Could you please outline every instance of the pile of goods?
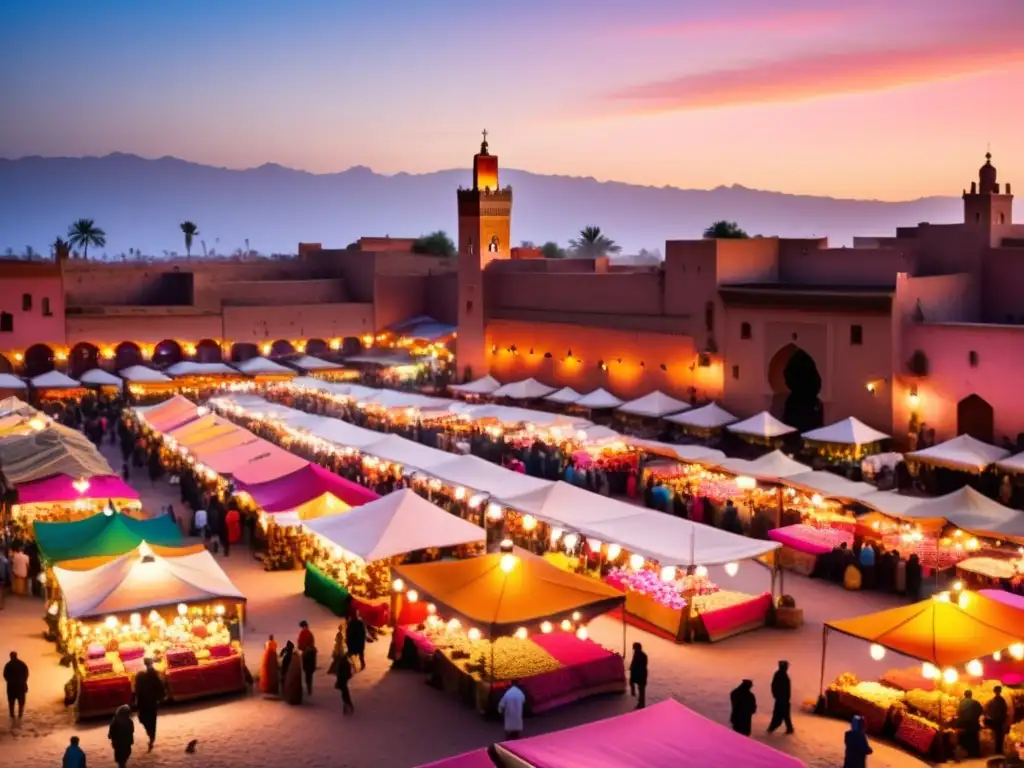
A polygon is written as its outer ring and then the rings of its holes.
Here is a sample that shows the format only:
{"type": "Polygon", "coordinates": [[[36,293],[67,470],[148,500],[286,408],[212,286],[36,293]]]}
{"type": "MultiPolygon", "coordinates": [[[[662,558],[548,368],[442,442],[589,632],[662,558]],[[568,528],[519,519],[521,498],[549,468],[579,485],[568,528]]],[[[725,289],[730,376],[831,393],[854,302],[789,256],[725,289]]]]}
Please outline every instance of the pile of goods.
{"type": "Polygon", "coordinates": [[[443,622],[431,622],[422,632],[434,644],[435,648],[445,654],[463,671],[478,681],[523,679],[557,670],[562,666],[544,649],[527,639],[501,637],[492,642],[485,639],[472,640],[462,631],[448,631],[443,622]]]}
{"type": "Polygon", "coordinates": [[[716,591],[711,593],[698,595],[693,598],[693,615],[698,616],[705,613],[709,613],[751,601],[752,598],[750,594],[732,591],[716,591]]]}
{"type": "Polygon", "coordinates": [[[363,599],[372,600],[388,597],[390,588],[390,560],[380,560],[368,563],[351,556],[336,547],[333,551],[324,547],[315,546],[303,554],[305,561],[315,566],[327,576],[342,586],[350,593],[363,599]]]}
{"type": "Polygon", "coordinates": [[[636,571],[623,568],[613,568],[605,578],[606,583],[623,591],[633,591],[649,597],[661,605],[674,610],[682,610],[688,605],[683,593],[692,593],[698,595],[711,595],[718,592],[718,587],[705,576],[693,574],[669,581],[664,581],[658,573],[653,570],[645,568],[636,571]]]}

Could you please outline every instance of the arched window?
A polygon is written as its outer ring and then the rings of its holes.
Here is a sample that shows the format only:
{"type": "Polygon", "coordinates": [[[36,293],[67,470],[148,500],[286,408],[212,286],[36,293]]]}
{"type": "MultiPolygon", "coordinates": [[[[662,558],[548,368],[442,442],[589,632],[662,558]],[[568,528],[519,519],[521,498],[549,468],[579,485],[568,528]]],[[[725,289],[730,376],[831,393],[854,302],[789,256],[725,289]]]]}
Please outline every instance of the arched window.
{"type": "Polygon", "coordinates": [[[705,312],[705,322],[706,330],[709,334],[714,332],[715,310],[714,302],[709,301],[706,305],[705,312]]]}
{"type": "Polygon", "coordinates": [[[740,332],[741,339],[747,340],[752,338],[752,333],[751,324],[748,322],[742,322],[740,332]]]}
{"type": "Polygon", "coordinates": [[[6,312],[0,312],[0,332],[13,332],[13,314],[6,312]]]}

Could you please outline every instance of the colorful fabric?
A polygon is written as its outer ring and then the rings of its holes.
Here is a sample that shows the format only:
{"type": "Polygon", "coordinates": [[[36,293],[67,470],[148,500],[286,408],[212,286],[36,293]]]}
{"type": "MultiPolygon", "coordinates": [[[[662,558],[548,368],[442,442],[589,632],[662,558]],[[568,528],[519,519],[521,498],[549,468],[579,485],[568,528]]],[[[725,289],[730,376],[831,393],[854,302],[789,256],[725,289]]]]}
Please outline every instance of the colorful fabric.
{"type": "Polygon", "coordinates": [[[100,513],[84,519],[70,522],[33,522],[35,537],[43,558],[51,563],[90,557],[111,557],[123,555],[137,548],[144,540],[149,544],[168,547],[182,546],[184,542],[179,527],[166,515],[140,520],[118,513],[110,515],[100,513]]]}

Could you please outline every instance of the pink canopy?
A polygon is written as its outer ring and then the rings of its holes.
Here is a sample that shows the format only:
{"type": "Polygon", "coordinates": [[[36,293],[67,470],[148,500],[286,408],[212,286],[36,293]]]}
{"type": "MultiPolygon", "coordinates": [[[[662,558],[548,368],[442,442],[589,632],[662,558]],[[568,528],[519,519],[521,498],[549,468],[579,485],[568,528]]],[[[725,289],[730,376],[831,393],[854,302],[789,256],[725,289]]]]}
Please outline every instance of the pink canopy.
{"type": "Polygon", "coordinates": [[[246,462],[233,468],[231,473],[236,482],[240,485],[253,485],[267,483],[297,472],[310,462],[275,446],[269,445],[266,451],[246,462]]]}
{"type": "Polygon", "coordinates": [[[117,476],[95,476],[88,478],[88,488],[81,493],[73,486],[77,479],[66,475],[58,475],[45,479],[18,485],[18,504],[72,502],[81,499],[139,499],[139,494],[117,476]]]}
{"type": "Polygon", "coordinates": [[[233,447],[207,453],[200,456],[201,462],[221,475],[232,475],[235,469],[264,456],[270,455],[283,450],[265,440],[258,438],[256,441],[233,447]]]}
{"type": "Polygon", "coordinates": [[[453,757],[422,765],[418,768],[494,768],[495,764],[490,758],[487,749],[479,749],[471,752],[458,755],[453,757]]]}
{"type": "Polygon", "coordinates": [[[999,602],[1016,609],[1024,610],[1024,596],[998,589],[984,589],[979,591],[979,594],[999,602]]]}
{"type": "Polygon", "coordinates": [[[741,766],[745,768],[796,768],[804,766],[802,762],[701,716],[674,700],[666,700],[642,710],[564,730],[522,740],[503,742],[497,746],[499,753],[510,754],[533,768],[673,768],[686,765],[741,766]]]}
{"type": "Polygon", "coordinates": [[[261,508],[267,512],[283,512],[293,510],[329,492],[350,507],[361,505],[379,498],[378,494],[358,484],[345,479],[315,464],[307,463],[306,466],[285,476],[263,483],[246,483],[236,476],[238,490],[247,492],[261,508]]]}
{"type": "Polygon", "coordinates": [[[152,429],[158,432],[165,433],[182,425],[198,417],[198,406],[180,395],[176,395],[168,400],[153,406],[143,411],[143,417],[152,429]]]}

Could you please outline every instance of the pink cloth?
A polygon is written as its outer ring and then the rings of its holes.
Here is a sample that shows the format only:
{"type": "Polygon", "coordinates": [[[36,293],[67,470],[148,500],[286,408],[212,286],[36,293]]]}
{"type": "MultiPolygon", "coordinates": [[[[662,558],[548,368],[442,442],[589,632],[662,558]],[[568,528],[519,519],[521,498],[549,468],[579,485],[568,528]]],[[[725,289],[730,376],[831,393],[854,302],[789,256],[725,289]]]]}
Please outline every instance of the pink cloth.
{"type": "Polygon", "coordinates": [[[395,630],[395,647],[400,654],[406,639],[410,640],[414,643],[421,654],[425,656],[432,656],[436,649],[433,643],[422,633],[399,626],[395,630]]]}
{"type": "Polygon", "coordinates": [[[802,553],[817,555],[826,554],[843,543],[852,546],[854,538],[852,532],[830,528],[817,528],[803,524],[797,524],[767,531],[769,538],[802,553]]]}
{"type": "Polygon", "coordinates": [[[754,622],[765,622],[772,599],[771,594],[767,592],[746,602],[707,612],[701,613],[700,617],[709,635],[713,639],[718,635],[723,634],[738,627],[754,622]]]}
{"type": "Polygon", "coordinates": [[[246,483],[239,478],[238,490],[247,492],[262,509],[269,513],[290,511],[326,493],[331,493],[349,506],[358,506],[379,498],[378,494],[358,484],[343,478],[315,464],[307,463],[304,467],[284,476],[262,483],[246,483]]]}
{"type": "Polygon", "coordinates": [[[423,764],[418,768],[494,768],[494,764],[490,758],[487,749],[481,749],[470,752],[427,764],[423,764]]]}
{"type": "Polygon", "coordinates": [[[746,768],[796,768],[804,766],[802,762],[703,717],[673,700],[667,700],[634,712],[568,729],[522,740],[502,742],[499,747],[535,768],[675,768],[686,765],[705,766],[742,766],[746,768]]]}
{"type": "Polygon", "coordinates": [[[979,594],[988,598],[999,602],[1011,607],[1024,611],[1024,596],[998,589],[985,589],[979,590],[979,594]]]}
{"type": "Polygon", "coordinates": [[[64,475],[57,475],[46,479],[23,484],[17,486],[19,504],[71,502],[81,499],[139,499],[139,494],[119,477],[113,476],[94,476],[88,479],[89,487],[81,494],[72,485],[79,479],[64,475]]]}

